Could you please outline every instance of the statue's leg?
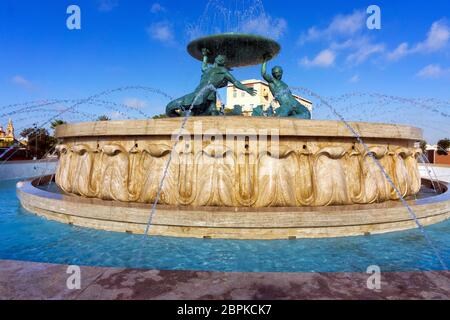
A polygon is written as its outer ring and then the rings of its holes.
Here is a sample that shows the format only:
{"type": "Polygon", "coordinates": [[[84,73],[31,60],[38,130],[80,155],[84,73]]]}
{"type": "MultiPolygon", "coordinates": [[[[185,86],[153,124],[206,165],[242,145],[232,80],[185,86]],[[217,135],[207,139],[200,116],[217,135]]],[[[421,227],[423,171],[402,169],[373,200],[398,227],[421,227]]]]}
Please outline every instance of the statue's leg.
{"type": "Polygon", "coordinates": [[[220,115],[220,113],[217,109],[217,95],[216,91],[210,91],[205,98],[206,98],[204,102],[205,102],[205,108],[206,106],[204,113],[201,115],[210,116],[215,116],[220,115]]]}
{"type": "Polygon", "coordinates": [[[178,99],[169,103],[166,107],[166,115],[169,117],[179,117],[181,116],[180,112],[181,112],[182,107],[180,104],[180,100],[178,99]]]}
{"type": "Polygon", "coordinates": [[[211,101],[209,107],[208,106],[208,111],[209,115],[213,116],[217,116],[220,115],[220,111],[218,109],[217,111],[217,106],[216,101],[211,101]]]}
{"type": "Polygon", "coordinates": [[[201,116],[215,116],[220,114],[220,113],[216,108],[216,103],[217,102],[208,100],[204,105],[205,106],[204,111],[199,114],[201,116]]]}
{"type": "Polygon", "coordinates": [[[275,110],[276,117],[289,117],[291,112],[290,113],[290,109],[284,106],[282,106],[275,110]]]}
{"type": "Polygon", "coordinates": [[[295,108],[295,117],[301,119],[306,119],[308,120],[312,118],[310,111],[305,107],[303,106],[297,106],[299,107],[295,108]]]}

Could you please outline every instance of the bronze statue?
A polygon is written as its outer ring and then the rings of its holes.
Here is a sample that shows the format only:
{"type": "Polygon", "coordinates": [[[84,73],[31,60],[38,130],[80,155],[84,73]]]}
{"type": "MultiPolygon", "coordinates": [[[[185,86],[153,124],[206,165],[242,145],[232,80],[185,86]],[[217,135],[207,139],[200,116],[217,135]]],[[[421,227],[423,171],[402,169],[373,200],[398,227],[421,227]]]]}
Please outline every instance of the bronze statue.
{"type": "Polygon", "coordinates": [[[249,88],[234,78],[229,69],[226,67],[227,57],[221,54],[217,55],[212,66],[208,66],[208,56],[210,53],[205,47],[202,51],[203,58],[202,69],[202,75],[200,83],[193,93],[184,96],[169,103],[166,108],[166,114],[170,117],[177,117],[185,115],[190,109],[193,116],[208,116],[219,115],[220,112],[216,109],[216,101],[217,99],[216,90],[227,86],[229,82],[239,89],[245,91],[253,96],[257,93],[253,88],[249,88]]]}
{"type": "Polygon", "coordinates": [[[267,67],[267,61],[271,59],[271,55],[265,57],[265,61],[262,65],[262,71],[261,69],[262,76],[268,83],[271,91],[276,101],[280,104],[279,108],[275,110],[275,116],[280,117],[290,117],[302,119],[311,119],[311,114],[309,110],[304,106],[296,100],[286,83],[282,81],[283,69],[279,66],[275,66],[272,70],[272,77],[266,73],[267,67]]]}
{"type": "Polygon", "coordinates": [[[252,117],[261,117],[266,116],[264,110],[263,105],[259,105],[253,109],[252,113],[252,117]]]}

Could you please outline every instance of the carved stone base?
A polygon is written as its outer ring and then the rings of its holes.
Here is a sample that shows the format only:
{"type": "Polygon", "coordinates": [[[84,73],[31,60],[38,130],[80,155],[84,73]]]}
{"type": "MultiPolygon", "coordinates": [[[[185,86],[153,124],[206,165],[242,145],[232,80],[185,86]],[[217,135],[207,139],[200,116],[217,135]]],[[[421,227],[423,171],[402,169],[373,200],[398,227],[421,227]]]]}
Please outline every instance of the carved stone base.
{"type": "Polygon", "coordinates": [[[60,159],[55,181],[66,192],[86,197],[126,202],[153,203],[167,164],[171,160],[163,185],[159,203],[164,205],[235,207],[290,207],[365,204],[398,199],[398,195],[372,157],[377,159],[404,198],[419,192],[421,182],[417,162],[421,150],[414,147],[414,143],[422,138],[421,130],[409,127],[381,124],[351,123],[370,149],[369,154],[342,123],[331,121],[310,121],[286,119],[227,117],[189,119],[181,140],[175,143],[183,119],[165,119],[142,121],[122,121],[87,123],[59,126],[56,132],[61,142],[58,146],[60,159]]]}

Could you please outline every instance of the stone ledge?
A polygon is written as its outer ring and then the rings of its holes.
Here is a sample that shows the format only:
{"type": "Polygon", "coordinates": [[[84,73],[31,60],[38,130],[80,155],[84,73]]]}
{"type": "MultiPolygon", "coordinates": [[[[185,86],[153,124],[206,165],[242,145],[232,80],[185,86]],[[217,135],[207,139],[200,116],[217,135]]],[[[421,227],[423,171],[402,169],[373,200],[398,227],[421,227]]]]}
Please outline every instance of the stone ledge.
{"type": "MultiPolygon", "coordinates": [[[[218,132],[242,133],[242,129],[266,130],[277,129],[280,136],[317,137],[345,137],[355,139],[353,135],[343,123],[338,121],[312,120],[305,120],[282,118],[244,117],[196,117],[189,119],[185,127],[188,132],[194,133],[194,123],[202,123],[202,133],[208,130],[214,130],[218,132]]],[[[61,125],[56,128],[56,137],[61,138],[103,136],[157,136],[166,135],[170,136],[174,133],[178,133],[180,129],[182,118],[167,118],[169,119],[143,120],[103,121],[61,125]]],[[[422,129],[404,125],[361,122],[350,122],[349,124],[364,138],[379,138],[417,141],[422,139],[422,129]]]]}
{"type": "MultiPolygon", "coordinates": [[[[396,205],[381,207],[368,205],[365,210],[353,210],[351,205],[338,210],[331,208],[327,212],[325,208],[315,211],[315,207],[300,211],[290,208],[260,211],[240,211],[238,207],[233,211],[213,211],[179,210],[169,207],[159,207],[153,220],[150,232],[153,235],[180,237],[242,239],[267,239],[310,238],[353,236],[391,232],[415,228],[416,224],[404,207],[396,205]]],[[[46,218],[64,223],[103,230],[141,234],[144,233],[150,213],[150,208],[143,206],[133,207],[96,199],[93,203],[82,198],[51,193],[34,187],[30,182],[18,183],[17,193],[23,207],[29,211],[46,218]]],[[[450,193],[448,191],[433,200],[409,202],[422,225],[428,225],[440,222],[450,218],[450,193]]]]}
{"type": "Polygon", "coordinates": [[[68,265],[60,265],[20,261],[0,260],[0,300],[14,299],[109,300],[177,300],[181,299],[194,300],[258,300],[333,299],[337,300],[346,299],[354,300],[359,299],[427,299],[446,300],[450,299],[450,271],[404,272],[381,272],[381,290],[377,291],[367,289],[367,273],[235,273],[192,271],[174,271],[88,267],[81,267],[82,282],[80,290],[69,290],[66,286],[68,265]]]}

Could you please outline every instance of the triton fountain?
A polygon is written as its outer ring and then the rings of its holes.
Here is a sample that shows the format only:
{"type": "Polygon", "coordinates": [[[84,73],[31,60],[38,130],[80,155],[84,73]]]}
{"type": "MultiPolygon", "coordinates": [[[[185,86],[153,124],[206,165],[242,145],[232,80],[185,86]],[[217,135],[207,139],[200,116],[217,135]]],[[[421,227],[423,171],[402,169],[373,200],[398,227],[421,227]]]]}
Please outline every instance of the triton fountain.
{"type": "Polygon", "coordinates": [[[130,233],[146,233],[150,225],[150,235],[182,237],[241,239],[282,239],[351,236],[402,230],[440,222],[450,217],[450,199],[445,185],[440,185],[444,193],[425,199],[415,199],[422,185],[417,163],[422,151],[414,145],[423,137],[420,129],[401,125],[310,120],[310,113],[293,99],[290,89],[282,80],[282,67],[274,67],[271,77],[266,71],[266,63],[278,54],[281,48],[274,40],[259,36],[230,33],[201,38],[190,43],[187,50],[193,57],[202,61],[202,76],[200,84],[194,92],[168,103],[166,119],[93,122],[61,125],[57,128],[59,163],[55,178],[56,184],[64,191],[59,193],[38,189],[36,181],[18,183],[17,190],[22,206],[28,210],[49,219],[86,227],[130,233]],[[252,95],[254,91],[234,78],[229,68],[262,64],[262,73],[278,103],[271,117],[226,117],[216,107],[216,90],[230,83],[252,95]],[[154,205],[151,213],[149,203],[154,205]]]}

